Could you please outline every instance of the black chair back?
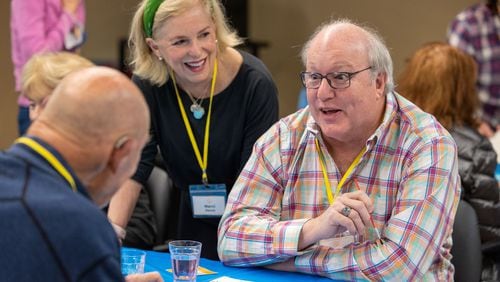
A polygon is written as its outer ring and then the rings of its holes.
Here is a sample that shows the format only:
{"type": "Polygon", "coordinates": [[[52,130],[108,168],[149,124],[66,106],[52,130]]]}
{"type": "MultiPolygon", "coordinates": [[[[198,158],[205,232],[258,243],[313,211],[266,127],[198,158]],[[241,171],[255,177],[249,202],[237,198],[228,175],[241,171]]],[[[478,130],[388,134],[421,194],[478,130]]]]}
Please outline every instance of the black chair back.
{"type": "Polygon", "coordinates": [[[164,170],[157,166],[155,166],[151,174],[145,187],[149,195],[151,206],[156,219],[157,227],[157,239],[155,245],[161,245],[165,243],[164,241],[166,237],[168,230],[169,213],[173,187],[172,181],[164,170]]]}
{"type": "Polygon", "coordinates": [[[453,256],[451,261],[455,268],[454,280],[458,282],[471,282],[480,281],[482,268],[482,259],[481,242],[477,217],[474,209],[469,203],[460,199],[453,227],[452,239],[453,237],[453,246],[451,252],[453,256]]]}

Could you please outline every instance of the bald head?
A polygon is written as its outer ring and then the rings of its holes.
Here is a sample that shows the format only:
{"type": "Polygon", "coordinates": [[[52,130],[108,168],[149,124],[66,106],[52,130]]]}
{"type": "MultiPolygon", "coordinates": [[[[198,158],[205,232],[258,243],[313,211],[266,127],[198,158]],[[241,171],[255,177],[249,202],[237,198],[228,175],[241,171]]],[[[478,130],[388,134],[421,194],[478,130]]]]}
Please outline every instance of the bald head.
{"type": "Polygon", "coordinates": [[[392,91],[394,87],[393,78],[393,63],[389,52],[381,36],[374,30],[367,26],[355,23],[348,19],[337,19],[325,23],[319,26],[306,43],[305,43],[301,53],[301,57],[304,65],[307,70],[310,57],[319,54],[323,55],[333,48],[343,52],[351,52],[356,54],[355,58],[367,61],[374,73],[382,73],[386,75],[387,79],[385,89],[385,93],[392,91]],[[314,48],[314,52],[309,52],[314,48]]]}
{"type": "Polygon", "coordinates": [[[348,46],[344,45],[348,49],[356,49],[357,52],[364,52],[361,54],[365,55],[369,52],[367,52],[368,41],[367,43],[368,34],[365,30],[358,26],[354,24],[347,22],[339,22],[339,23],[326,26],[317,35],[314,39],[314,45],[323,47],[330,46],[335,43],[339,44],[348,43],[350,44],[348,46]]]}
{"type": "Polygon", "coordinates": [[[40,118],[40,121],[45,123],[75,142],[98,145],[111,140],[117,140],[122,136],[138,136],[148,132],[149,124],[149,111],[140,90],[124,75],[117,71],[106,67],[91,67],[68,75],[58,86],[54,91],[53,95],[40,118]]]}
{"type": "Polygon", "coordinates": [[[105,204],[122,183],[134,173],[140,158],[141,151],[146,142],[149,131],[149,110],[141,92],[127,77],[115,70],[104,67],[93,67],[72,73],[63,79],[55,90],[41,115],[34,122],[28,130],[28,134],[40,138],[56,149],[70,165],[80,180],[86,185],[91,198],[99,205],[105,204]]]}

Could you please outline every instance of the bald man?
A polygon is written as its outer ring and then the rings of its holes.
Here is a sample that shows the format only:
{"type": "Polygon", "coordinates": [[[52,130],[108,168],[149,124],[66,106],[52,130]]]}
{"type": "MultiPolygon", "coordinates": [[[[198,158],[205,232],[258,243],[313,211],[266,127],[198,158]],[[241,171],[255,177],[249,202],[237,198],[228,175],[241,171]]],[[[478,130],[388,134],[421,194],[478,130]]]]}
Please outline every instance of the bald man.
{"type": "MultiPolygon", "coordinates": [[[[98,207],[105,205],[123,182],[135,171],[141,151],[148,138],[149,122],[149,111],[140,91],[127,77],[112,69],[101,67],[92,67],[72,74],[65,78],[55,90],[44,111],[29,129],[27,135],[18,139],[12,147],[0,154],[0,263],[0,281],[121,281],[120,258],[120,248],[116,236],[105,215],[98,207]]],[[[162,281],[157,272],[149,275],[129,277],[138,281],[162,281]]]]}
{"type": "Polygon", "coordinates": [[[252,154],[230,193],[225,211],[219,224],[218,254],[225,264],[237,266],[259,266],[266,265],[270,268],[310,273],[344,281],[448,281],[453,280],[453,266],[450,261],[451,233],[460,192],[455,142],[449,134],[435,119],[393,91],[392,61],[388,50],[379,36],[370,29],[343,19],[322,25],[305,45],[302,54],[305,70],[301,75],[303,84],[307,91],[308,107],[281,120],[257,141],[252,154]]]}

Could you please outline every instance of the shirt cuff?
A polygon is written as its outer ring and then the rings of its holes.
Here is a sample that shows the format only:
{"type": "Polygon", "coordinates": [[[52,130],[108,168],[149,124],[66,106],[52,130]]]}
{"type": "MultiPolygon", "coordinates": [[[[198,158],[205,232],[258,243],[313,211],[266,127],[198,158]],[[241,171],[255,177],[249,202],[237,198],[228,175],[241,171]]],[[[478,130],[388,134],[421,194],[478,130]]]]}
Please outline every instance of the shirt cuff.
{"type": "Polygon", "coordinates": [[[298,251],[298,245],[301,231],[303,226],[309,219],[298,219],[285,222],[285,226],[281,226],[280,230],[276,233],[279,235],[273,237],[273,249],[278,251],[281,254],[287,255],[294,256],[302,254],[307,251],[298,251]]]}
{"type": "Polygon", "coordinates": [[[79,47],[80,46],[84,43],[84,37],[85,31],[83,26],[79,24],[75,24],[71,30],[67,33],[65,34],[64,41],[65,50],[72,50],[79,47]]]}

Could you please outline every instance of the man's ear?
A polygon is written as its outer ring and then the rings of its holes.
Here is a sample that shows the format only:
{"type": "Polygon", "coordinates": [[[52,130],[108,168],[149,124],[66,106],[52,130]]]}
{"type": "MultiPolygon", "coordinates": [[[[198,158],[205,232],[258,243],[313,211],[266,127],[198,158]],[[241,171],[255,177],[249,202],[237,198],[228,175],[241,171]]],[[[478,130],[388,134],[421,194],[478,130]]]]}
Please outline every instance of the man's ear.
{"type": "Polygon", "coordinates": [[[109,166],[112,172],[115,173],[119,170],[120,166],[123,165],[123,162],[126,162],[128,157],[130,154],[132,150],[133,145],[133,141],[129,138],[127,136],[123,136],[117,140],[113,148],[113,150],[111,154],[109,162],[109,166]]]}
{"type": "Polygon", "coordinates": [[[381,97],[385,97],[385,94],[384,94],[387,81],[387,73],[381,72],[379,72],[375,80],[375,84],[379,98],[381,97]]]}

